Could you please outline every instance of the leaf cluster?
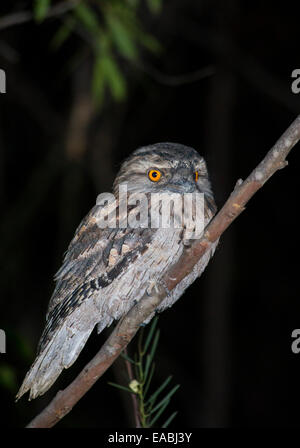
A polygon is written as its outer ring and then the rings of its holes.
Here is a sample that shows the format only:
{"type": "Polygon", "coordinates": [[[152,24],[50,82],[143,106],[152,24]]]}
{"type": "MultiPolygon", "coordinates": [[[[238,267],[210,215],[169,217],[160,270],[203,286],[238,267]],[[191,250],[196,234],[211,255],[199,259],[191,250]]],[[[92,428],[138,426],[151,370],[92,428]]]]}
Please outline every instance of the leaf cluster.
{"type": "MultiPolygon", "coordinates": [[[[138,14],[138,8],[144,2],[141,0],[82,0],[74,3],[74,7],[60,18],[62,22],[52,40],[52,47],[56,49],[62,46],[67,39],[73,34],[79,35],[91,49],[93,54],[93,73],[91,83],[93,96],[99,106],[103,104],[104,96],[107,91],[111,94],[114,100],[120,101],[126,98],[127,90],[127,85],[122,64],[122,60],[133,62],[138,62],[140,50],[143,48],[153,53],[158,53],[161,49],[159,43],[152,35],[145,31],[138,14]]],[[[42,23],[46,18],[51,6],[51,0],[34,0],[34,15],[37,23],[42,23]]],[[[162,0],[147,0],[147,6],[151,14],[156,14],[160,12],[162,7],[162,0]]]]}
{"type": "MultiPolygon", "coordinates": [[[[159,424],[160,418],[167,408],[170,403],[172,397],[180,386],[176,385],[167,391],[167,387],[170,383],[172,379],[171,375],[166,378],[158,388],[153,391],[152,385],[152,381],[155,370],[155,365],[154,358],[158,344],[160,335],[159,329],[156,329],[158,320],[158,317],[155,317],[146,336],[144,328],[140,331],[138,340],[137,349],[134,355],[133,359],[127,355],[123,353],[122,356],[126,361],[132,364],[135,374],[135,379],[131,380],[127,387],[116,383],[108,383],[117,388],[136,395],[138,402],[139,420],[142,427],[152,427],[159,424]]],[[[161,425],[162,428],[167,428],[178,412],[173,412],[161,425]]]]}

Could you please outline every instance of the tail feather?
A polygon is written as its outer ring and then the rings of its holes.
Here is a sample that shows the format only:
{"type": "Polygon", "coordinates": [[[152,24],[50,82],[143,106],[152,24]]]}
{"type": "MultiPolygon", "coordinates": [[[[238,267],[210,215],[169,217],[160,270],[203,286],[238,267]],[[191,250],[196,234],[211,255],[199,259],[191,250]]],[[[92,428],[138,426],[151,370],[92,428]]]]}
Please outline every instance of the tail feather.
{"type": "Polygon", "coordinates": [[[28,391],[30,391],[29,400],[33,399],[40,395],[43,395],[49,389],[59,376],[63,369],[70,367],[75,361],[79,355],[91,333],[93,329],[93,326],[83,329],[72,330],[64,324],[53,336],[49,342],[39,354],[28,372],[16,397],[17,400],[28,391]]]}

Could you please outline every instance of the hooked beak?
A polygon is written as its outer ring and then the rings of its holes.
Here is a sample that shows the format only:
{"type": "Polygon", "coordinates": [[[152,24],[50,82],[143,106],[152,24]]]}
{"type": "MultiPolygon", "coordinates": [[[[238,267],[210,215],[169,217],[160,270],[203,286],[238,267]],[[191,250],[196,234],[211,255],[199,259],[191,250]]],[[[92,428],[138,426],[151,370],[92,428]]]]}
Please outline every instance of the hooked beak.
{"type": "Polygon", "coordinates": [[[197,189],[195,181],[193,177],[193,175],[190,170],[184,169],[180,170],[178,170],[174,175],[169,185],[168,186],[168,190],[169,190],[176,193],[191,193],[195,191],[197,189]]]}

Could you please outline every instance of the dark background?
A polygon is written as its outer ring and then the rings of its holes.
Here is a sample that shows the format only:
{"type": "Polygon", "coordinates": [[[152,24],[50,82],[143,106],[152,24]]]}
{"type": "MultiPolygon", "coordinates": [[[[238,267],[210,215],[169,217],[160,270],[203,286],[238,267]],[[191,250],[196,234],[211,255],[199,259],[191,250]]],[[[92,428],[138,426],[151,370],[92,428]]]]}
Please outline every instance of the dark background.
{"type": "MultiPolygon", "coordinates": [[[[45,396],[29,403],[25,398],[15,405],[13,397],[33,359],[37,343],[43,327],[47,304],[53,288],[53,277],[77,225],[93,205],[98,194],[109,189],[122,160],[134,149],[142,145],[164,141],[179,142],[193,147],[206,157],[218,205],[222,205],[238,179],[247,176],[300,111],[300,96],[291,92],[292,70],[300,68],[299,49],[299,5],[295,2],[263,2],[199,0],[163,0],[161,12],[151,14],[142,0],[136,13],[143,29],[157,38],[162,48],[158,55],[141,48],[138,61],[127,60],[116,51],[114,55],[127,85],[127,94],[123,101],[116,101],[108,89],[100,106],[96,107],[91,93],[92,51],[87,41],[74,33],[58,50],[51,49],[49,44],[59,25],[59,18],[47,19],[38,25],[35,21],[1,27],[1,19],[9,14],[32,9],[32,1],[1,2],[0,37],[0,67],[6,71],[8,93],[0,95],[0,187],[1,219],[0,226],[1,294],[0,325],[7,333],[7,353],[0,355],[1,426],[22,427],[46,405],[59,388],[65,387],[98,350],[106,336],[94,333],[74,366],[64,373],[45,396]]],[[[172,427],[260,427],[299,426],[299,390],[300,356],[291,352],[292,330],[300,327],[298,198],[300,157],[297,146],[289,155],[289,166],[275,175],[250,202],[246,210],[224,234],[214,257],[204,274],[171,309],[160,316],[159,323],[161,334],[156,360],[155,385],[173,373],[173,384],[180,383],[181,387],[172,400],[168,411],[179,410],[172,427]]],[[[122,393],[108,385],[106,381],[119,381],[122,365],[112,367],[58,426],[63,427],[125,427],[131,424],[132,407],[122,393]]]]}

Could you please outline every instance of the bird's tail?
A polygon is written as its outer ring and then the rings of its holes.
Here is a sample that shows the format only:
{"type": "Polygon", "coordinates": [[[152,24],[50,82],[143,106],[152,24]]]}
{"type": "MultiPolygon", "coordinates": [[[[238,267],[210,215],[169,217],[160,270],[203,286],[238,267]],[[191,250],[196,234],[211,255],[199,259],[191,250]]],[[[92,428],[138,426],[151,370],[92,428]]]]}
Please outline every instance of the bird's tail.
{"type": "Polygon", "coordinates": [[[30,390],[29,400],[33,399],[40,395],[42,395],[50,388],[62,371],[62,370],[71,366],[75,361],[79,355],[91,333],[94,326],[83,326],[83,328],[77,328],[73,330],[68,325],[63,325],[52,335],[51,339],[45,346],[38,355],[27,374],[16,396],[16,401],[24,394],[30,390]]]}

